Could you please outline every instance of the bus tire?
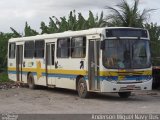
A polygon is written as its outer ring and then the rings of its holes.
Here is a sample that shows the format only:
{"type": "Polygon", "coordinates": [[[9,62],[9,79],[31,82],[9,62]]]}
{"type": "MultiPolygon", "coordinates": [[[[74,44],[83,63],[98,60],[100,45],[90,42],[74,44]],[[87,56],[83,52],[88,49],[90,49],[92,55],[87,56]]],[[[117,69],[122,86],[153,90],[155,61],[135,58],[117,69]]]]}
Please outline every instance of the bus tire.
{"type": "Polygon", "coordinates": [[[78,89],[77,89],[79,97],[82,98],[87,98],[89,96],[89,92],[87,90],[87,86],[86,82],[83,78],[83,77],[79,79],[78,84],[78,89]]]}
{"type": "Polygon", "coordinates": [[[27,80],[29,88],[31,89],[35,89],[36,87],[34,82],[34,78],[32,74],[30,72],[29,74],[27,80]]]}
{"type": "Polygon", "coordinates": [[[131,96],[131,92],[119,92],[118,95],[122,98],[129,98],[127,97],[131,96]]]}

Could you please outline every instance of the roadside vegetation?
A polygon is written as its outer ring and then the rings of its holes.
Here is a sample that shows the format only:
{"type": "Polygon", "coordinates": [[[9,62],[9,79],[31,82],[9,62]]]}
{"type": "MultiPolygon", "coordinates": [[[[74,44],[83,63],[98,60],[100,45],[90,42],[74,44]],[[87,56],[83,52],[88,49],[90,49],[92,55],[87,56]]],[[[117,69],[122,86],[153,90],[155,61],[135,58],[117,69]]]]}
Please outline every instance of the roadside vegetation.
{"type": "MultiPolygon", "coordinates": [[[[23,35],[13,28],[11,26],[11,33],[6,33],[0,32],[0,69],[6,69],[7,63],[7,43],[10,38],[20,37],[27,36],[32,36],[40,34],[48,34],[62,32],[70,30],[74,31],[79,30],[83,30],[91,28],[99,27],[103,27],[107,26],[111,27],[115,26],[134,27],[139,27],[148,29],[150,34],[151,42],[151,52],[153,60],[153,65],[160,65],[160,61],[156,59],[154,59],[159,57],[160,49],[160,42],[158,39],[160,35],[160,26],[159,26],[155,23],[149,23],[147,22],[149,18],[150,14],[150,13],[156,11],[153,9],[145,9],[142,11],[139,10],[139,0],[133,0],[133,4],[129,5],[126,0],[122,0],[122,2],[114,7],[105,6],[106,9],[110,11],[109,14],[105,15],[102,11],[100,15],[94,15],[91,10],[90,12],[89,10],[88,17],[89,18],[85,18],[82,14],[83,13],[76,13],[76,11],[75,10],[71,11],[70,12],[68,16],[65,16],[58,18],[54,16],[49,17],[49,23],[45,23],[43,20],[40,24],[40,28],[41,32],[40,33],[33,29],[31,27],[26,21],[23,33],[23,35]]],[[[0,81],[4,81],[8,79],[6,73],[0,73],[0,81]]]]}
{"type": "Polygon", "coordinates": [[[0,83],[9,82],[10,80],[8,78],[8,74],[6,72],[2,72],[1,74],[0,72],[0,83]]]}

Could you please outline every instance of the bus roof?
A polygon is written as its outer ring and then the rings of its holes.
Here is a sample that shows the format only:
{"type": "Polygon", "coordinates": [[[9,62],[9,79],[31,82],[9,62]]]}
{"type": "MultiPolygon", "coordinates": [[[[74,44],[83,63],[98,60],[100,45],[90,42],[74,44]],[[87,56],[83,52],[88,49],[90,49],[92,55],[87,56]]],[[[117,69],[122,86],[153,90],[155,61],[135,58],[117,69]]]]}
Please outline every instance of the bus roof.
{"type": "Polygon", "coordinates": [[[142,28],[126,27],[105,27],[101,28],[93,28],[85,30],[73,31],[69,31],[71,30],[59,33],[45,34],[33,36],[23,37],[16,38],[12,38],[8,41],[11,42],[18,42],[22,41],[35,40],[45,39],[58,38],[66,37],[75,36],[80,36],[87,35],[98,34],[102,33],[103,30],[108,29],[124,28],[137,29],[144,29],[142,28]]]}

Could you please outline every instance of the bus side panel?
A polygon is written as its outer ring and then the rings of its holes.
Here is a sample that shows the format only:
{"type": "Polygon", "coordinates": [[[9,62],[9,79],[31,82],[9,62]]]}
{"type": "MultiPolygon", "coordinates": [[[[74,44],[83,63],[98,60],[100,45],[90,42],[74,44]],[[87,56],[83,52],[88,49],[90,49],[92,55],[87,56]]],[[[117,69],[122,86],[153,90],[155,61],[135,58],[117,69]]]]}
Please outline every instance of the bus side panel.
{"type": "Polygon", "coordinates": [[[16,74],[16,64],[15,59],[8,59],[8,77],[10,80],[17,81],[16,74]]]}
{"type": "Polygon", "coordinates": [[[35,59],[36,63],[36,69],[35,82],[37,85],[41,85],[46,86],[47,85],[46,81],[46,77],[44,73],[45,73],[45,59],[41,58],[43,59],[35,59]]]}
{"type": "MultiPolygon", "coordinates": [[[[16,75],[16,71],[14,70],[13,69],[14,69],[13,66],[8,66],[8,77],[10,80],[17,81],[16,75]],[[12,68],[12,71],[11,69],[12,68]]],[[[12,60],[8,60],[8,63],[11,64],[12,64],[12,60]]]]}
{"type": "Polygon", "coordinates": [[[76,88],[76,80],[77,76],[79,76],[80,75],[85,77],[86,75],[86,62],[84,58],[83,59],[79,58],[71,58],[73,59],[69,58],[71,59],[65,59],[67,60],[61,59],[57,59],[58,63],[58,68],[56,69],[60,72],[57,74],[56,81],[56,87],[64,88],[73,89],[75,90],[76,88]],[[83,62],[83,66],[82,64],[83,62]]]}
{"type": "Polygon", "coordinates": [[[26,84],[27,82],[27,77],[28,73],[31,73],[34,77],[34,83],[37,85],[41,85],[46,86],[46,78],[44,74],[45,70],[45,68],[44,59],[38,59],[32,58],[34,59],[24,59],[25,67],[23,70],[24,74],[23,75],[23,79],[26,84]]]}

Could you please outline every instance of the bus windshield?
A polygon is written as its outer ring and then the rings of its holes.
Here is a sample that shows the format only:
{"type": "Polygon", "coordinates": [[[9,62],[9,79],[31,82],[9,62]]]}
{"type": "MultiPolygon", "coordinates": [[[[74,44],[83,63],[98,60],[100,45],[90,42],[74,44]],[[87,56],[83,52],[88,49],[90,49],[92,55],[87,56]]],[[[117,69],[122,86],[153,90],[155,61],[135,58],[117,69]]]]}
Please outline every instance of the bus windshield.
{"type": "Polygon", "coordinates": [[[104,45],[105,43],[105,46],[103,50],[103,64],[106,68],[113,69],[138,69],[149,68],[151,65],[150,52],[149,45],[149,41],[147,40],[136,40],[138,39],[133,40],[123,39],[125,40],[119,39],[121,40],[105,40],[104,45]]]}

